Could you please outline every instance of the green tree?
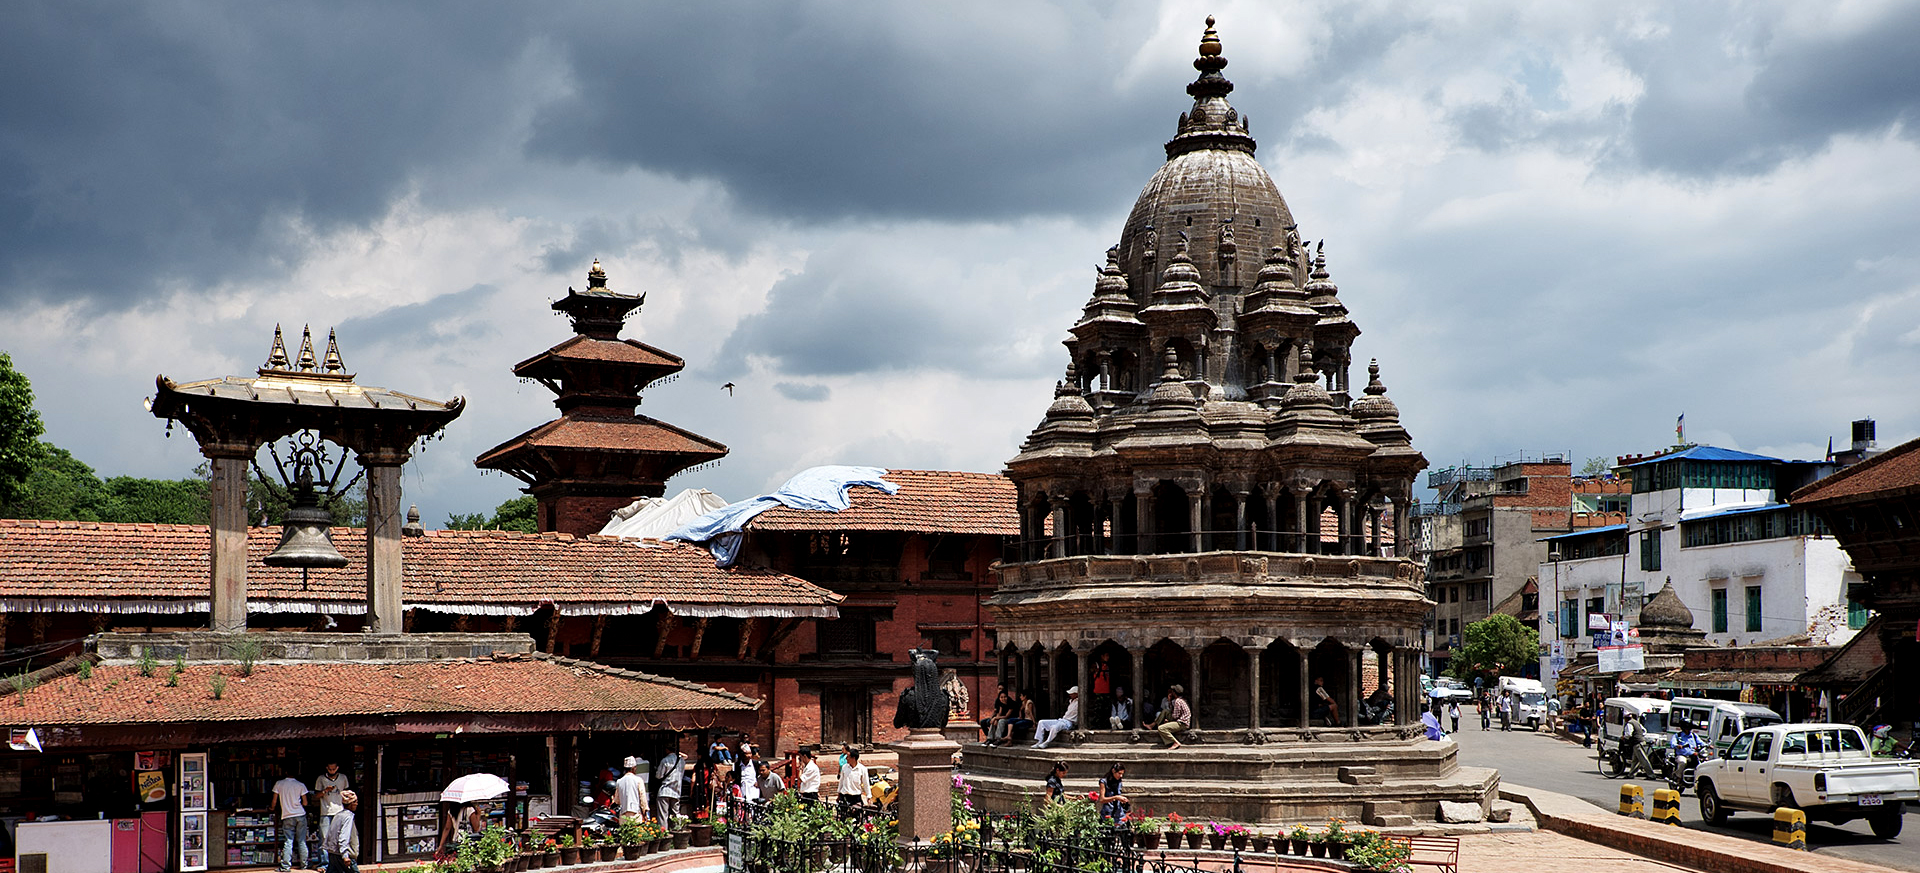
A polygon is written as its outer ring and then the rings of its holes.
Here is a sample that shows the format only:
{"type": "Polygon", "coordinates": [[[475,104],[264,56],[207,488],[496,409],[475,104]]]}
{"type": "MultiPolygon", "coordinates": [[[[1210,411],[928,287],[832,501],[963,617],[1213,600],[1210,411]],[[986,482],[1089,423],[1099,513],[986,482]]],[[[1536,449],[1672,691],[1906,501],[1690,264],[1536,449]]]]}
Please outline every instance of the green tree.
{"type": "Polygon", "coordinates": [[[65,450],[45,442],[36,444],[36,459],[17,499],[0,503],[0,517],[86,521],[102,521],[106,502],[106,493],[103,485],[89,466],[75,458],[65,450]]]}
{"type": "Polygon", "coordinates": [[[446,528],[450,530],[502,530],[532,533],[538,530],[536,520],[537,500],[529,495],[509,499],[497,506],[490,520],[483,513],[459,514],[450,514],[446,528]]]}
{"type": "Polygon", "coordinates": [[[1464,644],[1461,652],[1451,659],[1448,670],[1456,678],[1469,681],[1476,675],[1495,676],[1507,673],[1517,673],[1524,665],[1536,662],[1539,656],[1539,633],[1510,615],[1498,614],[1467,625],[1464,630],[1464,644]]]}
{"type": "Polygon", "coordinates": [[[10,354],[0,351],[0,505],[12,504],[24,497],[26,481],[40,459],[41,452],[39,438],[45,430],[36,410],[30,380],[14,367],[10,354]]]}
{"type": "Polygon", "coordinates": [[[105,508],[102,514],[103,520],[171,524],[207,524],[210,516],[209,483],[197,478],[163,480],[118,476],[104,482],[105,508]]]}
{"type": "Polygon", "coordinates": [[[1577,475],[1589,478],[1603,476],[1613,468],[1607,457],[1601,456],[1588,458],[1577,475]]]}

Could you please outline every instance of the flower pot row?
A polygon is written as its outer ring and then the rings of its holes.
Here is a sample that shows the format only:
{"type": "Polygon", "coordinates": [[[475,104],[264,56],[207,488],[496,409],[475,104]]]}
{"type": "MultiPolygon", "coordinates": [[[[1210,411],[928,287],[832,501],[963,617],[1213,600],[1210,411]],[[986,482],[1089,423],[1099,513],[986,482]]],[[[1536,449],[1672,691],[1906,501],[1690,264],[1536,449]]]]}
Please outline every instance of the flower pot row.
{"type": "Polygon", "coordinates": [[[551,851],[534,851],[521,853],[503,863],[483,868],[483,873],[516,873],[520,871],[622,860],[636,860],[646,854],[688,847],[690,835],[683,830],[666,837],[632,845],[603,844],[557,848],[551,851]]]}
{"type": "MultiPolygon", "coordinates": [[[[1165,844],[1168,849],[1200,849],[1204,842],[1209,849],[1225,850],[1230,844],[1235,851],[1246,851],[1250,848],[1254,853],[1265,853],[1271,850],[1274,854],[1339,859],[1345,858],[1348,843],[1339,841],[1296,840],[1284,837],[1272,838],[1251,836],[1247,834],[1225,834],[1182,831],[1165,832],[1165,844]]],[[[1159,849],[1162,844],[1162,834],[1158,832],[1136,833],[1132,835],[1134,847],[1146,850],[1159,849]]]]}

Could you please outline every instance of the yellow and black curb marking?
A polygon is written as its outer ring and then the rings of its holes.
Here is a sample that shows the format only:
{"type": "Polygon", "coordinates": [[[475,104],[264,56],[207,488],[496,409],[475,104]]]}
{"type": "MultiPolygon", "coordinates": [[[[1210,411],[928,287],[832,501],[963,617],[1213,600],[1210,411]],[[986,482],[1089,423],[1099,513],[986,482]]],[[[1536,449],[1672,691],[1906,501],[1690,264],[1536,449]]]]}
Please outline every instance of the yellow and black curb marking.
{"type": "Polygon", "coordinates": [[[1620,815],[1641,818],[1647,817],[1644,805],[1644,797],[1642,787],[1636,784],[1623,784],[1620,789],[1620,795],[1618,811],[1620,815]]]}
{"type": "Polygon", "coordinates": [[[1656,789],[1653,794],[1651,819],[1656,822],[1661,822],[1676,826],[1681,825],[1679,812],[1680,796],[1678,792],[1672,789],[1656,789]]]}
{"type": "Polygon", "coordinates": [[[1782,807],[1775,810],[1773,816],[1773,842],[1791,849],[1806,850],[1806,814],[1801,810],[1782,807]]]}

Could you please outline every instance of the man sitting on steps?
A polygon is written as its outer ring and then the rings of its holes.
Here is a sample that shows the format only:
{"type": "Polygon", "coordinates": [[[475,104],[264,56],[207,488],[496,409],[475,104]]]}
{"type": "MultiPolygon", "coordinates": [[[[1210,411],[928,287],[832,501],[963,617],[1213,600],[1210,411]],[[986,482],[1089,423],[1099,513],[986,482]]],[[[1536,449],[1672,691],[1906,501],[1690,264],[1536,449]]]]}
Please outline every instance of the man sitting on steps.
{"type": "Polygon", "coordinates": [[[1191,709],[1183,698],[1184,690],[1180,684],[1174,684],[1168,687],[1165,704],[1162,708],[1160,720],[1155,726],[1169,749],[1178,749],[1182,746],[1175,737],[1176,732],[1188,729],[1192,722],[1191,709]]]}

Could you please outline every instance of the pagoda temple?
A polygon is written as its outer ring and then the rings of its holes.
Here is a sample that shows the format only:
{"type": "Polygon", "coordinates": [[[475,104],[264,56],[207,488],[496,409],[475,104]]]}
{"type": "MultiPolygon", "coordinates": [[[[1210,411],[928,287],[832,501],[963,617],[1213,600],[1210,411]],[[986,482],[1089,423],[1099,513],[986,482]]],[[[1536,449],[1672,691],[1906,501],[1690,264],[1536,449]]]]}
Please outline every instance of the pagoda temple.
{"type": "Polygon", "coordinates": [[[1078,728],[1047,749],[967,744],[963,762],[978,802],[1014,804],[1053,759],[1090,774],[1122,762],[1134,808],[1251,823],[1344,818],[1385,826],[1436,820],[1443,800],[1455,811],[1490,808],[1498,778],[1493,770],[1458,766],[1456,744],[1423,737],[1418,656],[1427,601],[1419,568],[1409,559],[1405,525],[1415,477],[1425,467],[1373,363],[1360,397],[1348,390],[1356,327],[1329,273],[1324,245],[1303,243],[1288,205],[1259,161],[1248,121],[1228,101],[1227,59],[1209,17],[1187,93],[1194,99],[1095,278],[1093,293],[1069,338],[1066,371],[1043,418],[1005,469],[1018,488],[1022,539],[989,603],[996,622],[1001,683],[1026,690],[1047,719],[1066,710],[1068,689],[1079,688],[1078,728]],[[1171,749],[1139,718],[1178,685],[1194,716],[1171,749]],[[1133,717],[1115,730],[1108,716],[1122,691],[1132,699],[1133,717]]]}
{"type": "Polygon", "coordinates": [[[537,499],[537,528],[583,536],[601,531],[613,511],[639,498],[663,496],[666,480],[682,470],[725,456],[726,445],[635,412],[646,386],[681,371],[686,363],[676,355],[619,335],[627,318],[641,307],[646,296],[611,291],[604,269],[596,259],[587,274],[588,286],[583,292],[569,287],[567,296],[551,305],[570,318],[576,336],[514,366],[514,375],[536,381],[555,393],[560,416],[511,439],[477,457],[475,466],[504,472],[527,483],[526,491],[537,499]]]}

